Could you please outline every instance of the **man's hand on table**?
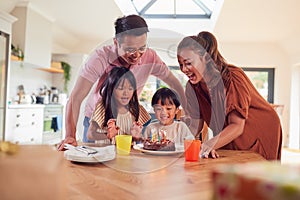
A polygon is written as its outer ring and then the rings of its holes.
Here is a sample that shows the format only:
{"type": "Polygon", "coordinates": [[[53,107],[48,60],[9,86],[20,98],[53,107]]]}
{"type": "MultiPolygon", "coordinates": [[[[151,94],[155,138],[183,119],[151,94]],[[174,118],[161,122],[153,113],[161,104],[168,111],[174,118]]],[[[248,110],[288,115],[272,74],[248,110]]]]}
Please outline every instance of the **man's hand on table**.
{"type": "Polygon", "coordinates": [[[77,146],[77,142],[75,138],[70,136],[67,137],[59,144],[58,149],[60,151],[66,150],[64,148],[64,144],[69,144],[75,146],[77,146]]]}

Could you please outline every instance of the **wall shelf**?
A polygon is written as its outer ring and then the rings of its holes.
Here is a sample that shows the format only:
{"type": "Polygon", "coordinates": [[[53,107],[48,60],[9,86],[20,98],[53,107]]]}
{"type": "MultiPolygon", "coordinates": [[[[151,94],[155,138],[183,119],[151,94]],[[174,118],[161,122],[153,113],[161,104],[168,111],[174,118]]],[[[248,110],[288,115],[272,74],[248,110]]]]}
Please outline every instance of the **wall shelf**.
{"type": "Polygon", "coordinates": [[[10,59],[13,61],[23,61],[21,59],[16,56],[12,55],[11,55],[10,59]]]}
{"type": "Polygon", "coordinates": [[[64,70],[62,68],[61,62],[56,62],[52,61],[51,63],[51,67],[49,68],[37,68],[40,70],[46,71],[52,73],[64,73],[64,70]]]}
{"type": "MultiPolygon", "coordinates": [[[[63,70],[60,62],[51,62],[51,67],[49,68],[45,68],[39,67],[41,68],[36,68],[36,69],[52,73],[64,73],[64,70],[63,70]]],[[[12,55],[11,54],[11,58],[10,56],[11,61],[21,62],[25,62],[16,56],[12,55]]]]}
{"type": "Polygon", "coordinates": [[[50,67],[52,68],[37,68],[37,69],[48,72],[53,73],[63,73],[65,72],[61,69],[58,69],[54,68],[50,67]]]}

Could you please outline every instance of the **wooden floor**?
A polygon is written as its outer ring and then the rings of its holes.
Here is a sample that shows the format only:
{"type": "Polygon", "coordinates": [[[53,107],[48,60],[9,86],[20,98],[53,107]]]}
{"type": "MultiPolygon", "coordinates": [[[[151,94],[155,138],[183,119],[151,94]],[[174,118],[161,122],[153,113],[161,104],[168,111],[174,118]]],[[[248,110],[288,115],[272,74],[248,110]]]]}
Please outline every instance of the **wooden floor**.
{"type": "Polygon", "coordinates": [[[289,149],[287,148],[283,148],[282,150],[281,163],[284,164],[300,164],[300,150],[289,149]]]}

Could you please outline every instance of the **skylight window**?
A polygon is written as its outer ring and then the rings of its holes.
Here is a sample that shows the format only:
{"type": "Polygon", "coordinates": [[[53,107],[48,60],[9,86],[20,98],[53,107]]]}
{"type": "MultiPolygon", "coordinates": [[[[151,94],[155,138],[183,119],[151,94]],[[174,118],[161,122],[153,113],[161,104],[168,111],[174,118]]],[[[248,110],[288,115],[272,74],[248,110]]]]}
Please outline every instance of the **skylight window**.
{"type": "Polygon", "coordinates": [[[137,13],[145,18],[210,18],[215,4],[216,4],[216,0],[130,0],[130,3],[133,7],[137,13]]]}
{"type": "Polygon", "coordinates": [[[191,1],[185,0],[131,0],[131,2],[135,9],[138,14],[146,18],[209,18],[211,14],[211,11],[202,1],[198,0],[189,0],[191,1]]]}
{"type": "Polygon", "coordinates": [[[225,0],[115,0],[116,3],[124,14],[124,15],[135,14],[139,15],[146,19],[147,23],[153,28],[163,28],[176,31],[184,34],[192,32],[192,27],[201,27],[202,30],[212,30],[214,26],[224,1],[225,0]]]}

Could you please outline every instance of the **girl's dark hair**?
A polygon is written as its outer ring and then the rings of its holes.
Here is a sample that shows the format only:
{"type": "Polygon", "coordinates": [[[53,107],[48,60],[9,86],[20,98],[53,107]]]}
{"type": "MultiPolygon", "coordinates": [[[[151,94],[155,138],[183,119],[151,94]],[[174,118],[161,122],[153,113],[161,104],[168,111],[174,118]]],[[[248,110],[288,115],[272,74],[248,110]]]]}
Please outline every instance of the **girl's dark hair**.
{"type": "Polygon", "coordinates": [[[118,40],[120,43],[122,38],[125,35],[130,35],[139,36],[144,34],[145,33],[149,32],[148,26],[145,20],[141,17],[137,15],[127,15],[129,16],[124,16],[120,18],[118,18],[115,22],[115,36],[118,40]]]}
{"type": "Polygon", "coordinates": [[[133,96],[129,102],[129,111],[134,117],[136,122],[138,120],[139,116],[139,106],[137,92],[137,87],[136,80],[133,74],[128,68],[122,67],[115,67],[109,72],[108,76],[100,88],[99,92],[102,97],[103,107],[104,105],[105,111],[105,117],[104,121],[103,126],[107,126],[108,119],[117,118],[118,113],[116,101],[113,94],[115,88],[117,88],[120,84],[124,84],[124,81],[127,80],[129,81],[134,90],[133,96]]]}
{"type": "Polygon", "coordinates": [[[152,98],[151,105],[153,106],[159,103],[157,102],[160,100],[162,105],[165,105],[167,99],[173,106],[173,103],[176,107],[177,109],[180,105],[180,102],[178,96],[176,92],[168,88],[159,88],[155,93],[152,98]]]}

